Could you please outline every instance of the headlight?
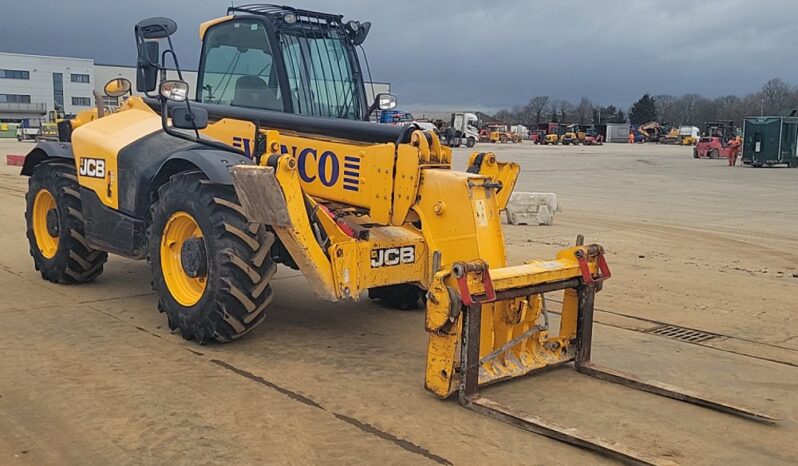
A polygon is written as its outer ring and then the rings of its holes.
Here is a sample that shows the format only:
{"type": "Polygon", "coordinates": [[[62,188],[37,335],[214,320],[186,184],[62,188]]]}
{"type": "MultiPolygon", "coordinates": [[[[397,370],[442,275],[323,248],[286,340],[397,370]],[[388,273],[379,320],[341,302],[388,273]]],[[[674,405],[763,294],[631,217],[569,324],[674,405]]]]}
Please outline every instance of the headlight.
{"type": "Polygon", "coordinates": [[[348,29],[353,33],[356,33],[361,27],[361,23],[358,21],[349,21],[347,24],[348,29]]]}
{"type": "Polygon", "coordinates": [[[297,15],[293,13],[287,13],[283,16],[283,20],[288,24],[295,24],[297,21],[297,15]]]}
{"type": "Polygon", "coordinates": [[[188,96],[189,86],[185,81],[175,80],[168,80],[162,82],[159,88],[159,93],[161,97],[171,101],[180,102],[186,101],[188,96]]]}
{"type": "Polygon", "coordinates": [[[394,110],[397,106],[397,99],[394,95],[382,93],[377,96],[378,104],[378,108],[381,110],[394,110]]]}

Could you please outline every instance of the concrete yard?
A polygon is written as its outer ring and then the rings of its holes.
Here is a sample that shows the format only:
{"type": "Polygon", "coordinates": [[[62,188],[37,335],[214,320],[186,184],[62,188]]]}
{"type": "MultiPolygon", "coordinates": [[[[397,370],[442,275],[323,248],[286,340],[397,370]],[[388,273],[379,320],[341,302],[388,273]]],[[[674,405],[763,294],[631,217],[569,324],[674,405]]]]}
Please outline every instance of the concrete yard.
{"type": "MultiPolygon", "coordinates": [[[[501,423],[430,395],[422,388],[426,345],[423,312],[394,311],[370,302],[331,304],[313,298],[299,273],[282,268],[274,283],[275,303],[266,322],[243,340],[227,345],[196,346],[169,332],[151,289],[148,264],[112,257],[98,280],[88,285],[60,286],[41,280],[29,257],[24,218],[26,179],[18,176],[19,167],[0,166],[0,426],[0,465],[124,464],[613,464],[606,458],[501,423]]],[[[478,145],[476,151],[494,150],[501,159],[518,162],[523,169],[517,190],[558,193],[561,210],[550,227],[506,226],[509,262],[516,264],[531,258],[552,258],[558,249],[572,244],[577,234],[605,246],[614,275],[597,299],[594,359],[602,364],[773,413],[782,419],[777,425],[762,424],[624,388],[562,368],[490,388],[486,393],[519,409],[685,464],[794,465],[798,459],[798,170],[727,167],[724,160],[693,160],[690,147],[612,144],[601,147],[540,147],[527,142],[520,145],[478,145]],[[718,335],[702,343],[691,344],[645,332],[666,323],[718,335]]],[[[0,140],[0,155],[24,153],[34,145],[0,140]]],[[[455,150],[456,168],[464,168],[469,150],[455,150]]]]}

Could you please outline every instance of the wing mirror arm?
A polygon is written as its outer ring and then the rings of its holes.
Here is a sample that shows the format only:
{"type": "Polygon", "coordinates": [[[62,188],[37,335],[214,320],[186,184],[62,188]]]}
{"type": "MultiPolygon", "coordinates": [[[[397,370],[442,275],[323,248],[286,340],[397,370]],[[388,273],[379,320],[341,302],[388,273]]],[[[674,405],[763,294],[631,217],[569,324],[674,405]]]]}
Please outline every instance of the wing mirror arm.
{"type": "Polygon", "coordinates": [[[203,144],[218,149],[239,154],[248,157],[244,151],[214,140],[203,139],[199,131],[208,126],[208,111],[204,108],[192,107],[188,99],[189,86],[186,82],[178,80],[168,80],[162,82],[159,88],[159,98],[161,105],[161,120],[163,131],[172,136],[189,141],[203,144]],[[186,106],[176,105],[171,105],[172,126],[169,125],[170,102],[177,104],[184,103],[186,106]],[[174,129],[193,130],[194,136],[174,129]]]}

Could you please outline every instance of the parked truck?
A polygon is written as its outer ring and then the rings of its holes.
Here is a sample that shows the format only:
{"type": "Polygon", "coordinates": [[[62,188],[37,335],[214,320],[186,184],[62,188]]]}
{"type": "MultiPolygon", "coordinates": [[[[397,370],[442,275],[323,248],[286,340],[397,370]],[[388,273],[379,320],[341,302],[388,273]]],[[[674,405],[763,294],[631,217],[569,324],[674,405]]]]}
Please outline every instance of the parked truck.
{"type": "Polygon", "coordinates": [[[453,147],[458,147],[464,144],[469,148],[473,147],[479,139],[478,118],[476,114],[466,112],[464,113],[452,113],[450,122],[450,126],[443,131],[443,135],[446,145],[453,147]]]}

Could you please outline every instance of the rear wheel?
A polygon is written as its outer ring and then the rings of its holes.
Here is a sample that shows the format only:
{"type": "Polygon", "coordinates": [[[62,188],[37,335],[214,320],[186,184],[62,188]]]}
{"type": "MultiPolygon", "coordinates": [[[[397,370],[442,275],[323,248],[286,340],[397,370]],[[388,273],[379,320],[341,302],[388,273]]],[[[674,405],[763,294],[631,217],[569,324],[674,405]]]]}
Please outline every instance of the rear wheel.
{"type": "Polygon", "coordinates": [[[420,308],[423,303],[424,290],[414,285],[406,284],[399,284],[373,288],[368,290],[368,294],[370,299],[379,301],[386,306],[394,309],[405,310],[415,310],[420,308]]]}
{"type": "Polygon", "coordinates": [[[37,166],[29,180],[29,187],[26,197],[26,210],[27,236],[35,267],[43,278],[54,283],[70,284],[88,282],[94,279],[102,273],[104,264],[107,260],[107,253],[91,248],[86,240],[83,215],[78,183],[74,166],[61,163],[43,163],[37,166]]]}
{"type": "Polygon", "coordinates": [[[270,282],[277,269],[269,253],[275,237],[261,225],[249,224],[239,204],[233,188],[209,182],[199,171],[176,174],[158,190],[158,199],[152,207],[152,224],[150,234],[150,258],[154,287],[159,297],[159,309],[166,313],[171,329],[179,329],[185,339],[205,343],[212,340],[229,341],[241,337],[263,321],[273,297],[270,282]]]}
{"type": "Polygon", "coordinates": [[[508,141],[508,139],[506,135],[501,135],[500,138],[500,142],[503,143],[507,143],[508,141]]]}

